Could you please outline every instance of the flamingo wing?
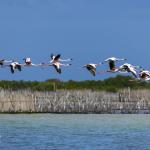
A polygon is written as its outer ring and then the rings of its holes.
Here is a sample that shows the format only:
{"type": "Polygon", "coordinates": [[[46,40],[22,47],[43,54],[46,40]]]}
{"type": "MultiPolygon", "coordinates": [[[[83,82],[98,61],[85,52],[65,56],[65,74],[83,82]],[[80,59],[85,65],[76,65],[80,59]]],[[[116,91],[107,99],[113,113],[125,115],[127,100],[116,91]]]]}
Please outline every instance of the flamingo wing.
{"type": "Polygon", "coordinates": [[[135,78],[137,78],[137,73],[135,69],[134,68],[130,68],[129,67],[130,71],[135,78]]]}
{"type": "Polygon", "coordinates": [[[18,70],[21,71],[22,71],[21,65],[18,64],[16,65],[18,70]]]}
{"type": "Polygon", "coordinates": [[[56,66],[55,64],[54,67],[59,74],[61,74],[61,69],[56,66]]]}
{"type": "Polygon", "coordinates": [[[140,76],[142,79],[147,77],[149,76],[145,73],[141,73],[140,76]]]}
{"type": "Polygon", "coordinates": [[[90,73],[94,76],[96,75],[96,68],[92,67],[94,66],[88,65],[87,66],[87,70],[91,72],[90,73]]]}
{"type": "Polygon", "coordinates": [[[4,65],[4,61],[6,60],[3,59],[1,60],[0,61],[0,65],[3,66],[4,65]]]}
{"type": "Polygon", "coordinates": [[[109,66],[110,70],[114,70],[116,66],[115,67],[115,62],[113,61],[109,61],[109,66]]]}
{"type": "Polygon", "coordinates": [[[11,73],[14,74],[14,69],[12,65],[10,65],[11,73]]]}
{"type": "Polygon", "coordinates": [[[137,76],[136,72],[131,72],[134,77],[137,78],[137,76]]]}
{"type": "Polygon", "coordinates": [[[55,56],[57,57],[54,58],[55,61],[59,61],[57,60],[62,56],[59,54],[55,56]]]}

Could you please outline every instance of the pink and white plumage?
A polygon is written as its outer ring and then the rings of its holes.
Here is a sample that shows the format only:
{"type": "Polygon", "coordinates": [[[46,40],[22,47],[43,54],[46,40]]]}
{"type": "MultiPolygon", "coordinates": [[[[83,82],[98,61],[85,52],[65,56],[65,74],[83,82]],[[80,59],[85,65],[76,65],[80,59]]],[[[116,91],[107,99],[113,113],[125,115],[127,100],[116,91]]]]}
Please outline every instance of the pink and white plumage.
{"type": "Polygon", "coordinates": [[[108,63],[110,71],[109,69],[107,72],[116,72],[117,71],[116,68],[116,62],[119,61],[124,61],[128,59],[124,58],[120,58],[122,59],[114,57],[109,57],[111,58],[107,58],[106,60],[103,60],[105,61],[101,64],[108,63]]]}
{"type": "Polygon", "coordinates": [[[50,63],[61,62],[73,61],[71,60],[73,59],[61,59],[61,54],[56,55],[56,56],[52,54],[51,53],[51,58],[50,63]]]}
{"type": "Polygon", "coordinates": [[[101,63],[98,64],[90,63],[83,66],[83,67],[87,69],[93,76],[96,76],[96,70],[97,66],[101,65],[101,63]]]}
{"type": "Polygon", "coordinates": [[[30,66],[28,67],[33,66],[41,66],[41,64],[36,64],[32,63],[32,62],[31,58],[28,57],[23,59],[24,60],[24,64],[21,65],[24,66],[30,66]]]}

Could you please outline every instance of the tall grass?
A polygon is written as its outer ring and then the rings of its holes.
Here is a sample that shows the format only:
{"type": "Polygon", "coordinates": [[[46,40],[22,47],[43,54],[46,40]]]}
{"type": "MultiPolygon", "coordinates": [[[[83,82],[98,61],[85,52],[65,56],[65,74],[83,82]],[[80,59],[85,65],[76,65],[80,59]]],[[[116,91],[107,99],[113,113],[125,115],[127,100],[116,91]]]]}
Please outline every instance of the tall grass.
{"type": "Polygon", "coordinates": [[[1,89],[0,92],[0,112],[3,113],[150,113],[150,90],[132,90],[128,89],[122,90],[116,93],[109,93],[111,92],[85,90],[83,91],[75,90],[69,91],[65,90],[53,92],[38,92],[27,90],[17,90],[19,91],[5,90],[1,89]]]}

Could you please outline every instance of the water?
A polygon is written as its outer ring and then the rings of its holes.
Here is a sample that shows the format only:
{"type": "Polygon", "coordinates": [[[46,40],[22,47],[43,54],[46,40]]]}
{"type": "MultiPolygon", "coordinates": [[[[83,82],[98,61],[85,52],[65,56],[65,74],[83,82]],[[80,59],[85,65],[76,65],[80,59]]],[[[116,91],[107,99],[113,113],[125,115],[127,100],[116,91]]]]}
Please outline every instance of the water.
{"type": "Polygon", "coordinates": [[[22,115],[16,115],[0,115],[0,150],[52,150],[102,150],[137,150],[146,150],[150,149],[150,115],[92,115],[94,114],[86,115],[70,115],[66,114],[62,115],[56,114],[44,114],[22,115]]]}

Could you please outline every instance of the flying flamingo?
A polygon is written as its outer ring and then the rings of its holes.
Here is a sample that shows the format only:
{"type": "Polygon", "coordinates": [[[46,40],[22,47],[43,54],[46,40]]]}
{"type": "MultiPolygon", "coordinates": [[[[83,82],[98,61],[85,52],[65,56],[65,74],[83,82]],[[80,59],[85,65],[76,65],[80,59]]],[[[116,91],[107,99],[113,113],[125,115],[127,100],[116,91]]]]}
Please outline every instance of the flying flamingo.
{"type": "Polygon", "coordinates": [[[102,64],[100,63],[101,64],[96,64],[90,63],[83,66],[83,68],[85,68],[94,76],[96,76],[96,67],[102,64]]]}
{"type": "Polygon", "coordinates": [[[61,55],[59,54],[55,56],[56,55],[51,54],[51,59],[50,63],[60,62],[71,61],[73,60],[71,59],[64,59],[66,60],[60,59],[61,55]]]}
{"type": "Polygon", "coordinates": [[[54,63],[49,65],[49,66],[53,66],[60,75],[61,73],[61,66],[63,66],[67,67],[71,65],[72,64],[61,64],[60,62],[56,62],[54,63]]]}
{"type": "Polygon", "coordinates": [[[62,64],[59,62],[54,62],[50,64],[48,64],[42,63],[43,66],[53,66],[57,72],[57,73],[61,74],[62,73],[61,68],[61,66],[67,67],[72,65],[70,64],[62,64]]]}
{"type": "Polygon", "coordinates": [[[150,81],[150,71],[146,70],[141,70],[139,74],[139,80],[141,80],[144,81],[142,80],[146,81],[150,81]]]}
{"type": "Polygon", "coordinates": [[[28,67],[33,66],[41,66],[41,64],[33,64],[31,60],[32,59],[28,57],[23,59],[25,64],[21,65],[24,66],[30,66],[28,67]]]}
{"type": "Polygon", "coordinates": [[[117,72],[116,63],[118,61],[123,61],[128,60],[126,58],[120,59],[121,58],[111,57],[109,58],[105,60],[104,59],[104,63],[103,61],[102,64],[107,63],[109,64],[109,69],[111,69],[106,72],[113,72],[111,73],[116,72],[117,72]]]}
{"type": "Polygon", "coordinates": [[[134,66],[128,63],[126,63],[124,64],[117,69],[117,71],[121,72],[125,72],[132,73],[132,74],[135,78],[139,78],[138,77],[136,69],[141,68],[140,66],[134,66]]]}
{"type": "Polygon", "coordinates": [[[14,74],[15,70],[17,70],[21,71],[22,70],[21,66],[22,65],[17,62],[13,61],[10,65],[8,65],[10,68],[11,69],[11,73],[14,74]]]}

